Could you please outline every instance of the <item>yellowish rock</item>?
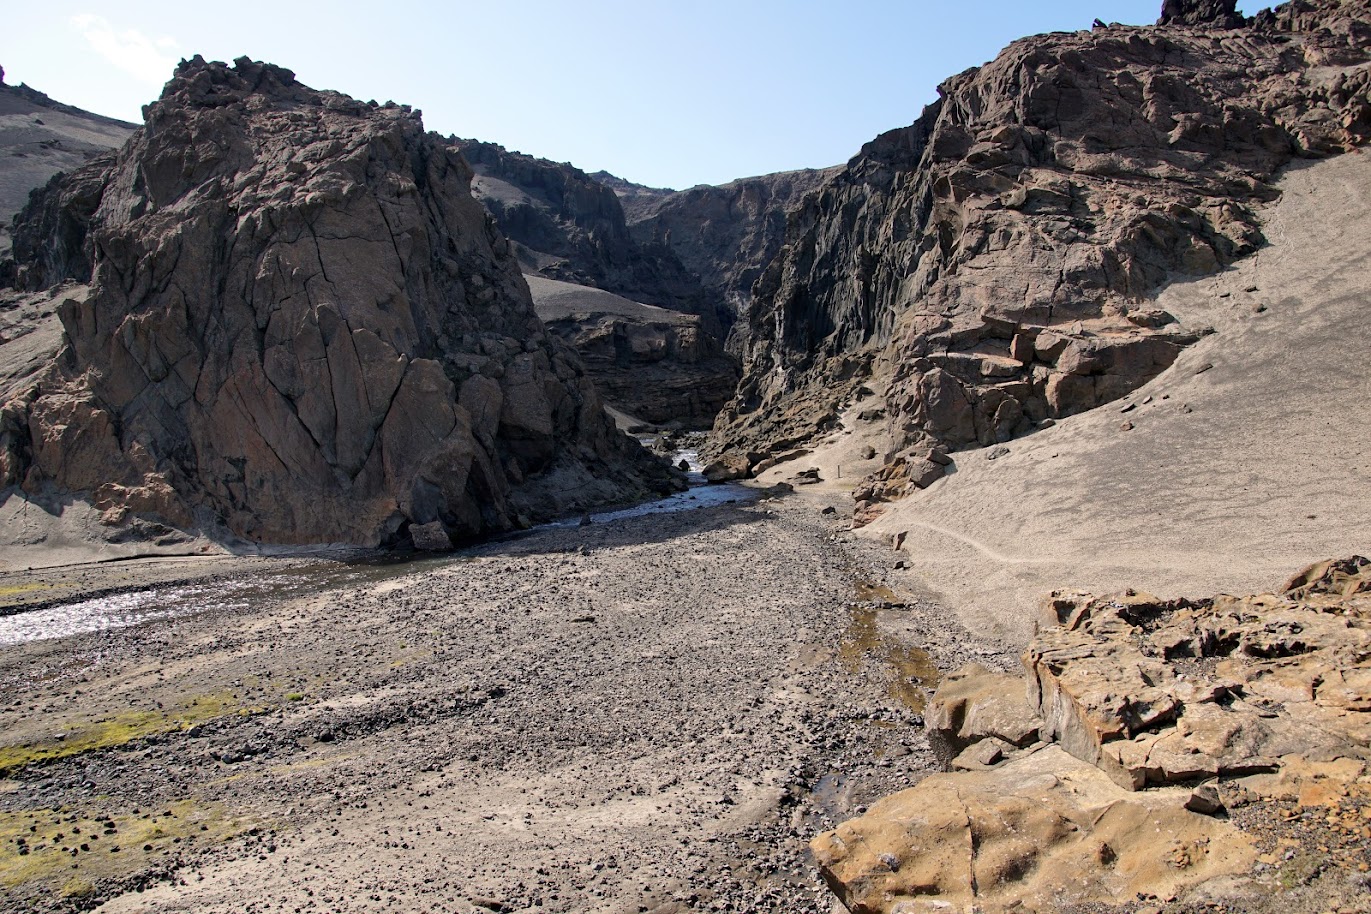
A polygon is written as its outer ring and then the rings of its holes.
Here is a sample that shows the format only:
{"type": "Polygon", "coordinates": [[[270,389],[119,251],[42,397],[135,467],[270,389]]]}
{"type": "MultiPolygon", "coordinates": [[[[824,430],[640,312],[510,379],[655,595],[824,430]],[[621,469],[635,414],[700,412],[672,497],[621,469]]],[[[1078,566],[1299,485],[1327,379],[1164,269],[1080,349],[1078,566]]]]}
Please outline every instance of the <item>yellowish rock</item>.
{"type": "Polygon", "coordinates": [[[815,839],[811,845],[827,882],[854,914],[897,914],[957,910],[998,911],[1021,904],[1027,910],[1046,911],[1081,902],[1123,903],[1141,893],[1166,898],[1218,877],[1242,877],[1257,857],[1249,838],[1225,823],[1184,809],[1189,790],[1163,789],[1136,793],[1123,790],[1100,771],[1054,746],[989,771],[934,775],[913,788],[876,803],[867,814],[815,839]]]}

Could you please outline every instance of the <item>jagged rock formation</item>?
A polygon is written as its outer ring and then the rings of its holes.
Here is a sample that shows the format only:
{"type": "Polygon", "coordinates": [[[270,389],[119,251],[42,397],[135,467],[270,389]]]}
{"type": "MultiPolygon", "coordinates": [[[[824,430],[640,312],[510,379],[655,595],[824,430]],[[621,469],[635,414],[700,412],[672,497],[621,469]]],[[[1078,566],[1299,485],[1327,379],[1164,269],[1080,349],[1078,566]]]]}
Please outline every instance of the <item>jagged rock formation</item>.
{"type": "Polygon", "coordinates": [[[1048,625],[1030,646],[1023,660],[1030,677],[1030,699],[1046,723],[1043,731],[1073,755],[1098,767],[1124,789],[1278,770],[1281,757],[1305,754],[1322,760],[1371,758],[1371,560],[1358,557],[1317,565],[1288,582],[1282,593],[1241,598],[1226,596],[1200,601],[1165,601],[1140,593],[1100,599],[1066,594],[1053,596],[1047,603],[1048,625]]]}
{"type": "Polygon", "coordinates": [[[1195,27],[1236,28],[1246,24],[1246,19],[1236,10],[1236,0],[1164,0],[1159,25],[1183,25],[1195,27]]]}
{"type": "Polygon", "coordinates": [[[1258,858],[1252,837],[1211,816],[1229,808],[1254,807],[1247,820],[1269,826],[1280,801],[1321,809],[1318,820],[1351,823],[1335,854],[1322,837],[1321,862],[1357,876],[1366,859],[1363,828],[1371,796],[1364,774],[1371,759],[1371,560],[1355,557],[1316,564],[1289,581],[1280,594],[1166,601],[1131,592],[1104,598],[1057,594],[1044,604],[1044,626],[1024,654],[1028,700],[1024,707],[1025,679],[969,667],[949,677],[932,699],[927,720],[936,740],[963,751],[951,764],[958,771],[931,777],[812,842],[824,877],[850,910],[859,914],[940,909],[948,903],[985,910],[1058,910],[1074,902],[1125,903],[1141,895],[1171,900],[1199,887],[1210,897],[1263,895],[1296,876],[1273,868],[1281,857],[1258,858]]]}
{"type": "Polygon", "coordinates": [[[423,130],[419,114],[404,106],[378,106],[302,86],[287,69],[241,59],[231,67],[197,58],[181,64],[141,129],[111,163],[96,163],[36,194],[20,221],[17,276],[29,288],[89,276],[89,293],[72,294],[60,308],[64,345],[42,377],[5,390],[0,481],[36,494],[51,489],[85,494],[117,525],[131,514],[153,514],[177,526],[220,522],[239,537],[275,543],[344,542],[368,545],[404,541],[411,526],[424,528],[424,543],[483,534],[596,503],[634,497],[669,484],[668,472],[630,440],[614,431],[577,357],[539,322],[510,246],[469,191],[472,172],[460,155],[423,130]]]}
{"type": "Polygon", "coordinates": [[[794,171],[737,180],[721,186],[704,185],[678,192],[662,191],[642,187],[608,176],[603,179],[620,195],[632,235],[642,244],[668,246],[698,279],[708,300],[716,304],[722,325],[729,331],[727,345],[730,352],[741,353],[744,348],[743,335],[748,327],[752,285],[780,249],[784,237],[787,211],[838,170],[830,169],[794,171]]]}
{"type": "Polygon", "coordinates": [[[675,422],[706,428],[732,395],[738,376],[737,362],[724,356],[720,342],[729,313],[716,307],[712,294],[661,239],[631,235],[616,192],[573,166],[508,151],[495,144],[453,138],[453,142],[475,169],[473,191],[514,244],[524,273],[582,288],[581,302],[596,298],[595,289],[614,294],[618,303],[584,312],[585,325],[572,326],[581,312],[564,309],[569,289],[533,283],[535,303],[546,321],[556,313],[560,334],[577,348],[607,403],[646,422],[675,422]],[[668,326],[697,327],[685,346],[668,343],[668,326]],[[627,339],[658,338],[663,345],[636,349],[627,339]],[[541,302],[539,290],[558,289],[560,302],[541,302]],[[681,314],[682,320],[659,314],[643,316],[660,308],[681,314]],[[607,353],[603,344],[607,335],[620,341],[607,353]]]}
{"type": "Polygon", "coordinates": [[[1146,302],[1170,276],[1208,274],[1257,249],[1262,240],[1255,208],[1275,195],[1272,178],[1293,157],[1333,155],[1371,139],[1369,4],[1325,1],[1282,6],[1241,29],[1221,32],[1176,26],[1116,27],[1016,41],[992,63],[951,78],[917,124],[878,137],[790,215],[785,246],[757,282],[738,395],[716,422],[713,449],[753,465],[836,426],[841,407],[868,384],[886,399],[885,468],[858,491],[860,513],[942,476],[941,451],[991,445],[1118,397],[1164,370],[1205,328],[1180,326],[1146,302]]]}
{"type": "Polygon", "coordinates": [[[633,419],[650,424],[708,428],[723,405],[731,398],[737,381],[737,363],[725,356],[716,339],[704,330],[700,317],[638,303],[598,289],[528,275],[528,281],[538,315],[548,327],[576,350],[604,401],[633,419]]]}
{"type": "Polygon", "coordinates": [[[0,256],[5,255],[11,247],[10,222],[27,201],[30,192],[59,172],[71,171],[126,141],[137,125],[93,114],[55,101],[26,85],[11,86],[4,83],[4,70],[0,67],[0,256]]]}

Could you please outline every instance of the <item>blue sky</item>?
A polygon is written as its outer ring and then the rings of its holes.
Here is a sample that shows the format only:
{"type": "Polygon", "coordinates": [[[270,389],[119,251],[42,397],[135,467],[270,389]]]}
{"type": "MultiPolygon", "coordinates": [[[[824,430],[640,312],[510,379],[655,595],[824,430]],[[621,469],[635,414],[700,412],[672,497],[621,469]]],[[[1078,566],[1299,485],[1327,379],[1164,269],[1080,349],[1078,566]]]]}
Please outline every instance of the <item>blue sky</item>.
{"type": "Polygon", "coordinates": [[[651,2],[621,0],[417,3],[406,0],[355,2],[103,2],[48,0],[12,5],[0,36],[0,61],[9,84],[25,82],[63,102],[122,119],[141,120],[140,106],[156,97],[178,59],[196,54],[225,61],[244,55],[289,67],[309,86],[421,107],[429,129],[490,141],[593,171],[603,169],[640,183],[678,188],[776,171],[842,163],[877,133],[913,122],[943,78],[991,59],[1012,39],[1039,32],[1088,28],[1094,18],[1136,24],[1155,22],[1161,0],[1067,0],[1045,4],[984,0],[951,3],[911,0],[651,2]]]}

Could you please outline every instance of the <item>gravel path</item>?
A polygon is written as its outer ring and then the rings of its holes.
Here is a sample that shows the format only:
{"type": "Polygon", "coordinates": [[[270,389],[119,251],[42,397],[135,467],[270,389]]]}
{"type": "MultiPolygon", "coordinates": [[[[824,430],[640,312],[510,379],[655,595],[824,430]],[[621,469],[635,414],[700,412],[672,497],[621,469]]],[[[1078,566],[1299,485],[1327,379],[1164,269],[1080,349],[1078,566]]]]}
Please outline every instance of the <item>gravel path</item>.
{"type": "Polygon", "coordinates": [[[196,911],[829,911],[833,904],[807,857],[806,842],[819,830],[937,767],[921,731],[919,683],[970,657],[1003,667],[1013,658],[957,628],[940,609],[885,589],[894,553],[842,531],[820,496],[797,496],[541,533],[468,551],[452,561],[374,570],[360,583],[320,564],[321,593],[250,601],[118,630],[0,649],[0,779],[0,907],[19,910],[196,911]],[[26,765],[37,752],[69,756],[26,765]]]}

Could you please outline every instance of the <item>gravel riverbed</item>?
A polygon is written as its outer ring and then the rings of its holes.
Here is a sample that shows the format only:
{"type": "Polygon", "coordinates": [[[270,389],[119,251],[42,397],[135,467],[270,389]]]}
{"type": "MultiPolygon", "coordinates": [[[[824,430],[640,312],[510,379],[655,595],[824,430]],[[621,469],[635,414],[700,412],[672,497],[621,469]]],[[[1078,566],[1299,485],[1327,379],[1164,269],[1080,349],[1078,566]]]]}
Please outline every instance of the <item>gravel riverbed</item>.
{"type": "Polygon", "coordinates": [[[185,597],[205,604],[122,628],[0,647],[0,908],[39,911],[542,911],[547,912],[830,911],[834,904],[807,855],[812,835],[938,767],[921,728],[922,690],[967,658],[1008,669],[1016,660],[1000,646],[973,638],[937,606],[889,588],[895,553],[847,531],[836,496],[799,494],[579,527],[553,528],[435,560],[340,574],[337,562],[290,562],[290,587],[245,587],[271,573],[258,559],[185,597]],[[214,601],[237,586],[248,598],[214,601]]]}

